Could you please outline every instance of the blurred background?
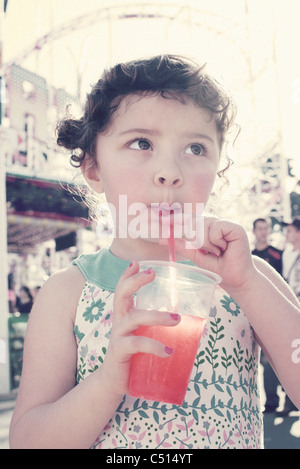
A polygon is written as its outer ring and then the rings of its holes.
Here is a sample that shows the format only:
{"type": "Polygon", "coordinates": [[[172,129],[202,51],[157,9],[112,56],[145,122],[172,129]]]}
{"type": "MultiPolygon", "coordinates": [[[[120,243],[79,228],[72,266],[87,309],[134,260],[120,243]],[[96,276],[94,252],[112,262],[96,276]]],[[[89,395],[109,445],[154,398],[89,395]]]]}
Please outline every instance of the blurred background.
{"type": "Polygon", "coordinates": [[[0,113],[0,261],[1,268],[0,287],[0,394],[18,387],[22,364],[23,339],[28,317],[16,308],[9,310],[16,296],[25,295],[24,286],[29,289],[28,303],[34,301],[34,296],[51,273],[66,266],[83,251],[95,251],[110,242],[104,209],[100,223],[92,222],[82,198],[65,189],[83,182],[69,163],[69,156],[55,146],[54,130],[57,119],[64,113],[67,103],[80,108],[91,85],[97,81],[104,68],[119,61],[161,53],[176,53],[188,55],[202,63],[229,89],[238,107],[237,121],[241,130],[236,141],[233,134],[226,151],[235,162],[228,174],[229,184],[224,191],[220,203],[217,198],[213,202],[215,213],[239,222],[245,227],[253,245],[252,222],[259,217],[270,217],[272,224],[271,243],[280,249],[286,247],[282,222],[300,214],[300,148],[298,140],[300,121],[300,0],[177,0],[131,2],[127,0],[86,0],[80,3],[69,0],[1,0],[0,73],[1,106],[0,113]]]}

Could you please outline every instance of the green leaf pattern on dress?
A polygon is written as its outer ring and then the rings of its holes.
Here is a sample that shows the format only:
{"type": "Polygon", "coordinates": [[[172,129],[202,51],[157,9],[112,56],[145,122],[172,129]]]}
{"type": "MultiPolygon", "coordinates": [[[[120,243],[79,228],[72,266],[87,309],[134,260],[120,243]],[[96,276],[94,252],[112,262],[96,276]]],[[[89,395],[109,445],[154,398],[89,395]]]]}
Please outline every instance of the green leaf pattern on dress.
{"type": "MultiPolygon", "coordinates": [[[[259,351],[252,328],[238,305],[223,290],[219,288],[206,325],[199,347],[185,400],[182,406],[124,396],[116,412],[94,444],[93,448],[154,448],[158,449],[177,448],[186,449],[209,448],[262,448],[262,421],[258,380],[259,351]]],[[[74,331],[78,346],[77,384],[102,365],[109,342],[113,317],[113,293],[99,288],[88,282],[86,282],[79,302],[74,331]]]]}

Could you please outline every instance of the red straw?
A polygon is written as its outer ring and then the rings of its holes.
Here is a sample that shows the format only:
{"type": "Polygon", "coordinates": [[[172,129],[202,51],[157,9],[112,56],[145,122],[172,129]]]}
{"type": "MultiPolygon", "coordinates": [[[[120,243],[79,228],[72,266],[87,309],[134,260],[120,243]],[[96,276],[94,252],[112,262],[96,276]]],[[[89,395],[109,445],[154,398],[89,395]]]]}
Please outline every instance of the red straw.
{"type": "MultiPolygon", "coordinates": [[[[175,255],[175,251],[174,232],[174,225],[171,221],[170,226],[170,236],[168,240],[169,254],[169,261],[171,262],[175,262],[176,260],[175,255]]],[[[171,210],[170,214],[174,213],[171,210]]]]}
{"type": "MultiPolygon", "coordinates": [[[[170,290],[171,300],[171,309],[173,312],[177,312],[177,301],[176,280],[176,272],[175,268],[170,266],[170,272],[171,286],[170,290]]],[[[170,225],[170,236],[168,240],[169,254],[169,261],[171,262],[176,262],[175,255],[174,230],[174,225],[172,222],[170,225]]]]}

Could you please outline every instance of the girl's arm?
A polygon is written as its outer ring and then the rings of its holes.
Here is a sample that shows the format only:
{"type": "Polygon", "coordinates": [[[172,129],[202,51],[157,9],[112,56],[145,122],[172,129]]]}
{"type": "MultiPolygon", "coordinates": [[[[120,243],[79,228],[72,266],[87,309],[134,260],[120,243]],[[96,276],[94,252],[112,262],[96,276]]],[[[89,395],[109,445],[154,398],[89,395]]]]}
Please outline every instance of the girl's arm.
{"type": "Polygon", "coordinates": [[[80,272],[75,266],[65,271],[59,272],[51,277],[40,291],[32,310],[27,329],[25,341],[22,377],[17,401],[10,428],[10,443],[12,448],[55,448],[86,447],[91,444],[102,419],[108,421],[110,416],[108,408],[119,405],[116,400],[109,403],[98,411],[94,404],[105,387],[98,373],[94,375],[75,388],[76,361],[76,346],[74,334],[74,319],[78,301],[85,281],[80,272]],[[86,427],[84,415],[90,420],[90,425],[86,427]],[[95,422],[96,414],[100,422],[95,422]]]}
{"type": "Polygon", "coordinates": [[[131,355],[139,351],[150,352],[163,357],[168,357],[163,345],[150,339],[135,337],[132,332],[140,325],[153,324],[176,325],[180,319],[176,320],[169,314],[145,312],[131,312],[132,304],[132,295],[140,286],[154,279],[154,271],[149,274],[138,273],[138,265],[135,261],[123,274],[115,294],[114,321],[110,342],[103,365],[85,379],[80,385],[75,386],[77,348],[74,336],[74,322],[77,305],[85,280],[77,268],[73,267],[52,276],[42,288],[37,298],[30,316],[25,340],[23,370],[18,397],[10,428],[10,443],[12,448],[89,448],[97,438],[113,415],[127,390],[128,375],[131,355]]]}
{"type": "Polygon", "coordinates": [[[286,392],[297,407],[300,408],[300,362],[293,360],[294,348],[295,340],[300,346],[300,306],[298,300],[283,279],[267,263],[257,258],[253,260],[256,267],[253,276],[242,289],[228,288],[227,291],[231,295],[244,311],[255,332],[257,338],[286,392]]]}
{"type": "MultiPolygon", "coordinates": [[[[300,408],[300,363],[295,363],[292,358],[296,341],[300,339],[300,306],[297,299],[287,284],[274,269],[261,259],[252,257],[246,232],[241,226],[231,222],[214,218],[209,218],[205,220],[204,233],[204,246],[200,249],[196,249],[182,239],[176,240],[176,250],[194,262],[198,266],[218,274],[223,278],[222,286],[241,307],[249,320],[264,351],[269,358],[285,390],[294,403],[300,408]]],[[[160,243],[165,245],[165,240],[160,243]]]]}

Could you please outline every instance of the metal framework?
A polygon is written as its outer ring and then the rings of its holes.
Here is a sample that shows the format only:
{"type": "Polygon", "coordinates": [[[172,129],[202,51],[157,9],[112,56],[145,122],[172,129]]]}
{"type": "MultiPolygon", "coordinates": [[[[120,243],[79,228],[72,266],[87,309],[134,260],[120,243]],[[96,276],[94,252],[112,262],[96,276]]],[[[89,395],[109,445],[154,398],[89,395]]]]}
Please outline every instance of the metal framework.
{"type": "Polygon", "coordinates": [[[221,35],[245,53],[241,42],[237,43],[234,37],[238,29],[239,37],[245,37],[245,26],[243,22],[239,23],[221,15],[186,5],[163,3],[133,3],[124,5],[117,4],[99,8],[91,11],[81,16],[73,18],[58,26],[39,38],[17,56],[4,65],[4,72],[13,63],[21,65],[24,60],[30,56],[33,52],[42,50],[47,44],[60,39],[69,34],[88,28],[105,21],[120,21],[136,19],[163,19],[168,21],[166,27],[167,29],[171,21],[176,21],[180,23],[202,28],[213,33],[215,35],[221,35]]]}

